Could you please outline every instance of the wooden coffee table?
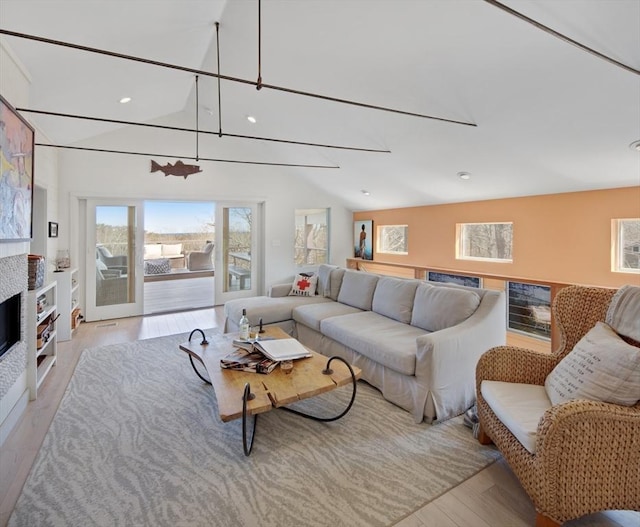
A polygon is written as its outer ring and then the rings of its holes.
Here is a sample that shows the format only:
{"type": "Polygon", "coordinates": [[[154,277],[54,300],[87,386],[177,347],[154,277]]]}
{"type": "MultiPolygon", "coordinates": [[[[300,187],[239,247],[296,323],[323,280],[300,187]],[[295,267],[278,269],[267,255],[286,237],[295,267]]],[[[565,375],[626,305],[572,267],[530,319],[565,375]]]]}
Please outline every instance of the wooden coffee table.
{"type": "MultiPolygon", "coordinates": [[[[179,348],[187,353],[196,374],[204,381],[212,385],[215,391],[221,420],[226,422],[239,418],[243,418],[243,447],[246,456],[250,455],[253,446],[258,414],[278,408],[292,412],[304,417],[326,422],[340,419],[351,409],[356,395],[356,382],[361,373],[360,369],[347,363],[344,359],[337,357],[328,358],[312,350],[312,357],[295,360],[293,371],[289,374],[282,372],[279,367],[267,375],[221,368],[219,361],[233,350],[232,340],[235,334],[212,334],[207,341],[202,330],[196,329],[191,334],[188,341],[180,344],[179,348]],[[350,383],[352,384],[352,397],[346,409],[338,415],[330,417],[317,417],[286,407],[286,405],[327,392],[350,383]],[[250,439],[247,436],[248,416],[253,416],[253,428],[250,439]],[[209,378],[202,375],[194,363],[194,359],[204,367],[209,378]]],[[[290,337],[280,327],[265,328],[264,336],[279,338],[286,338],[290,337]]]]}

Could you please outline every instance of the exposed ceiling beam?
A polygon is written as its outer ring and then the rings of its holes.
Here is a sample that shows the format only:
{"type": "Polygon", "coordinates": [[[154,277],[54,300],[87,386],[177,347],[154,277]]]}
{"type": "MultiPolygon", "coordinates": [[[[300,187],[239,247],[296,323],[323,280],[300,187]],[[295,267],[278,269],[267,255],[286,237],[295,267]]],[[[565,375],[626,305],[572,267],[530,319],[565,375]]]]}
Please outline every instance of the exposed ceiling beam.
{"type": "Polygon", "coordinates": [[[164,153],[159,153],[137,152],[95,148],[41,143],[35,143],[36,146],[83,151],[132,155],[151,157],[158,157],[180,159],[186,159],[198,161],[204,161],[237,164],[244,164],[268,166],[293,167],[306,168],[331,169],[339,169],[339,165],[315,165],[271,162],[236,160],[211,158],[207,158],[191,156],[177,155],[171,155],[164,153]]]}
{"type": "MultiPolygon", "coordinates": [[[[8,30],[0,28],[0,33],[5,35],[78,50],[146,64],[190,73],[258,87],[257,81],[250,80],[197,69],[124,54],[62,41],[47,38],[8,30]]],[[[259,84],[263,88],[344,104],[370,109],[443,122],[474,127],[478,127],[475,123],[433,116],[371,104],[330,96],[323,95],[305,91],[268,84],[259,84]]]]}
{"type": "Polygon", "coordinates": [[[227,137],[265,141],[306,146],[357,151],[375,153],[392,153],[387,149],[378,149],[308,142],[298,141],[260,136],[253,136],[240,134],[224,133],[217,131],[197,130],[189,128],[121,120],[82,115],[48,111],[18,107],[17,110],[21,112],[38,114],[56,117],[77,119],[116,124],[151,128],[193,133],[197,131],[199,134],[215,135],[221,137],[227,137]]]}
{"type": "Polygon", "coordinates": [[[485,2],[498,8],[550,34],[555,37],[568,43],[601,59],[637,75],[640,75],[640,70],[634,68],[628,65],[614,59],[567,36],[507,6],[496,0],[484,0],[485,2]]]}

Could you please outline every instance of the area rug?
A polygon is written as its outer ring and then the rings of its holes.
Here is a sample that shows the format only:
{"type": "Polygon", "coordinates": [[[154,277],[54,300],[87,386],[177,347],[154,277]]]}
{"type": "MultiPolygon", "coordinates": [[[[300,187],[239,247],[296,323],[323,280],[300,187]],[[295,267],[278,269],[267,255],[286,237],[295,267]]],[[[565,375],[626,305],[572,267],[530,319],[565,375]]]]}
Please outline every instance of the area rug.
{"type": "MultiPolygon", "coordinates": [[[[327,526],[374,527],[394,524],[494,461],[499,454],[493,448],[480,446],[459,417],[438,425],[414,424],[410,414],[385,401],[377,390],[359,381],[356,401],[349,414],[339,421],[321,424],[278,409],[260,416],[252,456],[243,456],[241,420],[223,424],[218,417],[214,390],[196,377],[185,354],[177,349],[185,334],[88,349],[84,351],[10,519],[9,526],[190,526],[327,526]]],[[[308,412],[330,412],[348,401],[352,390],[347,387],[301,403],[308,412]]]]}

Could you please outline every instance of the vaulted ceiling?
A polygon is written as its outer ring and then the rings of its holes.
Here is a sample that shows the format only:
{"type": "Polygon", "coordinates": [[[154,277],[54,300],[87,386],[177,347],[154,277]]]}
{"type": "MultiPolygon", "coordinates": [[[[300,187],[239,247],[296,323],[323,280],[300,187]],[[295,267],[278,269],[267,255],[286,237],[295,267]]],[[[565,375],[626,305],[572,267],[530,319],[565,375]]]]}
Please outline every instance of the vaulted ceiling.
{"type": "MultiPolygon", "coordinates": [[[[199,156],[283,163],[340,166],[336,169],[281,167],[297,177],[308,178],[339,196],[353,209],[385,208],[640,185],[640,152],[629,147],[640,135],[640,0],[503,0],[502,4],[637,71],[627,70],[566,42],[483,0],[263,0],[261,11],[261,71],[263,84],[439,118],[433,119],[340,103],[253,85],[258,77],[258,0],[0,0],[0,28],[206,72],[218,72],[215,22],[219,22],[220,73],[236,80],[221,80],[221,116],[218,111],[218,82],[215,77],[199,74],[196,121],[195,72],[172,69],[6,35],[1,39],[25,67],[31,78],[30,109],[125,121],[155,123],[182,121],[186,127],[217,132],[220,116],[224,133],[388,151],[370,152],[212,136],[202,141],[199,156]],[[470,172],[471,180],[460,180],[458,172],[470,172]],[[133,98],[127,105],[119,102],[124,95],[133,98]],[[256,116],[256,124],[248,123],[247,115],[256,116]]],[[[101,135],[127,125],[25,113],[54,144],[101,146],[101,135]]],[[[265,167],[246,165],[251,172],[259,174],[265,167]]]]}

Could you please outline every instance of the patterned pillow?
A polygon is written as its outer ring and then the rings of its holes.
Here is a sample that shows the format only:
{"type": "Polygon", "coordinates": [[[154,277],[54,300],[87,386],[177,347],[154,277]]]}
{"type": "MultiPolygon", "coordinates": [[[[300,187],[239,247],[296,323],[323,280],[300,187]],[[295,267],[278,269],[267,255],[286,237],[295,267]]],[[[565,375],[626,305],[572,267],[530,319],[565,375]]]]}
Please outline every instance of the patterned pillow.
{"type": "Polygon", "coordinates": [[[317,284],[317,276],[314,276],[313,273],[303,273],[296,275],[289,296],[315,296],[317,284]]]}
{"type": "Polygon", "coordinates": [[[155,259],[147,260],[144,263],[144,274],[166,274],[171,272],[171,268],[169,259],[163,258],[159,259],[155,259]]]}
{"type": "Polygon", "coordinates": [[[640,349],[626,343],[605,323],[598,322],[556,366],[546,379],[545,388],[548,396],[553,405],[574,399],[586,399],[628,406],[635,405],[640,399],[640,349]]]}

